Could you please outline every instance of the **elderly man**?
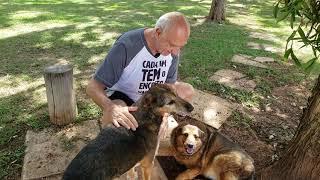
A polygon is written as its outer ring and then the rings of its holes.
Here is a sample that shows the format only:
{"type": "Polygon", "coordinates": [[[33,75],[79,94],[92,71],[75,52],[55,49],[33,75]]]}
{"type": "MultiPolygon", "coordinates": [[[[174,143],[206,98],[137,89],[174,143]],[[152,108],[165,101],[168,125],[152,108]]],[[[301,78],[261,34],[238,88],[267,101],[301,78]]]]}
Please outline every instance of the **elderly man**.
{"type": "Polygon", "coordinates": [[[183,14],[176,12],[172,12],[162,15],[157,21],[155,27],[138,29],[127,32],[120,36],[114,44],[104,61],[97,70],[93,78],[88,82],[87,93],[93,100],[103,110],[103,115],[101,119],[102,125],[109,123],[113,123],[117,128],[121,125],[129,129],[135,130],[138,126],[136,119],[128,112],[137,110],[135,106],[130,106],[139,99],[141,95],[151,87],[154,83],[168,83],[174,88],[179,96],[187,100],[191,100],[194,92],[191,85],[183,82],[177,82],[177,74],[180,49],[186,44],[190,34],[190,26],[183,14]]]}

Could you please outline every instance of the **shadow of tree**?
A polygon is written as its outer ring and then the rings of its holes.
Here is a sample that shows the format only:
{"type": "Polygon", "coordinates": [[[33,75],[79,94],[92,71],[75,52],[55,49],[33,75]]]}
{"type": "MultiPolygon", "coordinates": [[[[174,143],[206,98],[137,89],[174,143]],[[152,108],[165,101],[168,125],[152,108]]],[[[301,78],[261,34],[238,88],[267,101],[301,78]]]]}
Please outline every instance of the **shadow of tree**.
{"type": "MultiPolygon", "coordinates": [[[[180,11],[190,16],[206,13],[207,9],[202,3],[187,1],[127,1],[121,2],[116,0],[100,1],[44,1],[20,0],[16,1],[0,2],[0,32],[7,32],[0,35],[0,84],[6,87],[21,86],[21,82],[29,82],[29,86],[25,86],[23,91],[9,93],[10,95],[0,95],[0,133],[1,137],[0,144],[1,149],[0,154],[1,159],[0,166],[0,178],[8,176],[14,179],[20,175],[24,147],[23,146],[24,136],[28,128],[39,129],[50,126],[46,103],[37,102],[35,91],[39,91],[44,94],[44,86],[35,86],[34,81],[41,81],[44,67],[63,61],[73,64],[75,68],[75,79],[80,80],[89,79],[90,75],[106,54],[111,45],[119,34],[131,29],[152,26],[160,15],[169,11],[180,11]],[[90,61],[93,57],[96,61],[90,61]]],[[[97,107],[92,107],[92,103],[82,97],[78,97],[79,119],[85,120],[91,118],[97,118],[97,107]]],[[[84,90],[80,85],[79,94],[83,94],[84,90]]]]}
{"type": "Polygon", "coordinates": [[[141,27],[151,26],[159,16],[165,12],[170,11],[179,10],[189,15],[197,14],[201,14],[205,12],[204,7],[197,7],[195,2],[184,3],[180,1],[167,2],[163,1],[152,1],[148,2],[142,1],[130,1],[126,2],[112,1],[94,1],[79,3],[71,1],[58,1],[55,3],[50,3],[46,1],[24,1],[17,3],[8,3],[3,5],[4,13],[0,18],[1,25],[20,23],[36,24],[43,22],[50,22],[52,20],[66,22],[67,26],[58,28],[54,28],[37,32],[32,32],[25,34],[21,34],[10,38],[0,39],[1,48],[0,63],[4,65],[0,70],[1,74],[19,75],[20,74],[29,75],[33,78],[41,77],[43,68],[47,65],[56,63],[58,58],[63,58],[74,65],[81,70],[87,69],[91,64],[87,62],[89,58],[97,54],[106,53],[113,42],[115,38],[107,39],[105,43],[91,47],[85,47],[82,43],[88,41],[93,43],[104,33],[110,32],[119,34],[130,29],[141,27]],[[66,41],[65,38],[79,32],[83,33],[81,39],[77,41],[66,41]],[[43,12],[44,14],[37,16],[23,18],[24,12],[27,16],[28,12],[43,12]],[[96,22],[84,28],[80,28],[75,25],[90,23],[94,21],[96,22]],[[21,13],[21,17],[15,20],[11,18],[13,15],[21,13]],[[95,30],[103,31],[95,34],[95,30]],[[41,43],[48,45],[45,47],[41,46],[41,43]],[[8,18],[1,18],[4,16],[8,18]]]}
{"type": "MultiPolygon", "coordinates": [[[[196,77],[202,79],[208,79],[216,71],[227,65],[227,67],[231,67],[231,62],[232,57],[236,54],[244,54],[254,56],[277,56],[276,54],[264,50],[258,49],[252,49],[247,46],[248,42],[251,42],[252,38],[249,36],[250,32],[248,28],[231,23],[223,24],[223,25],[212,23],[207,22],[196,26],[192,28],[192,34],[189,41],[188,45],[183,50],[182,66],[179,70],[182,78],[192,77],[196,77]],[[201,59],[201,61],[197,61],[196,59],[201,59]]],[[[272,44],[272,42],[268,40],[263,40],[264,43],[272,44]]]]}
{"type": "MultiPolygon", "coordinates": [[[[251,22],[245,19],[245,16],[251,16],[256,17],[252,20],[256,20],[260,25],[260,29],[248,29],[249,32],[259,32],[262,34],[261,37],[254,37],[250,40],[256,43],[261,46],[273,46],[278,49],[277,52],[279,55],[283,56],[285,49],[284,44],[293,31],[290,27],[290,23],[289,19],[278,22],[275,18],[273,12],[276,1],[270,1],[248,0],[250,1],[242,0],[236,0],[234,1],[228,2],[227,7],[227,12],[229,17],[236,17],[240,15],[244,15],[243,21],[250,24],[251,22]],[[266,26],[269,30],[264,29],[266,26]],[[268,42],[264,42],[267,38],[268,42]],[[274,31],[270,31],[271,28],[274,31]],[[267,36],[271,34],[273,36],[267,36]]],[[[311,73],[316,75],[319,73],[318,69],[320,69],[320,61],[317,61],[311,73]]],[[[303,52],[301,55],[305,60],[305,62],[311,58],[312,54],[311,49],[310,52],[305,54],[303,52]]],[[[297,52],[301,51],[301,49],[297,48],[297,52]]],[[[296,22],[299,22],[300,20],[296,18],[296,22]]]]}

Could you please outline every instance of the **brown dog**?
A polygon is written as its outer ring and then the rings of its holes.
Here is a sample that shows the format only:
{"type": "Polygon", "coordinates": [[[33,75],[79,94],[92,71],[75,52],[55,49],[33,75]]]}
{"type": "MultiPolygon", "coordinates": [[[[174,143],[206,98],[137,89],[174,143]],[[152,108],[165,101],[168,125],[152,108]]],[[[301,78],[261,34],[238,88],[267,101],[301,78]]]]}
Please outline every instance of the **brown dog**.
{"type": "Polygon", "coordinates": [[[126,172],[139,162],[143,170],[143,175],[144,179],[150,180],[153,160],[157,146],[159,130],[164,114],[174,112],[189,112],[193,110],[193,106],[189,103],[179,97],[166,85],[160,84],[153,86],[142,96],[141,100],[138,104],[138,110],[132,113],[140,126],[135,131],[129,130],[123,127],[119,127],[109,126],[103,129],[97,137],[81,150],[69,165],[64,174],[63,179],[66,180],[110,180],[119,176],[126,172]]]}
{"type": "Polygon", "coordinates": [[[180,174],[176,179],[179,180],[192,179],[199,175],[202,175],[210,179],[219,180],[236,180],[240,179],[253,178],[254,174],[254,168],[253,159],[239,146],[214,129],[196,120],[192,121],[188,121],[180,122],[178,126],[172,131],[171,138],[171,143],[173,147],[175,159],[180,163],[185,165],[188,169],[180,174]]]}

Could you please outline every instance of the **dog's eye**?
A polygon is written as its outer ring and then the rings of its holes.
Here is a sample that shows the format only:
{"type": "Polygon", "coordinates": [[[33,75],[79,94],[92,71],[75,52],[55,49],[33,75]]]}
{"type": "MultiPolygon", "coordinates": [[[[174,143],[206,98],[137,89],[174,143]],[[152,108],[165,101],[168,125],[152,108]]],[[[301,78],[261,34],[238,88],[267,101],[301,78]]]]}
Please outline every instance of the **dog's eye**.
{"type": "Polygon", "coordinates": [[[176,101],[172,100],[167,104],[170,105],[171,105],[175,103],[175,102],[176,101]]]}
{"type": "Polygon", "coordinates": [[[188,133],[186,133],[182,134],[186,137],[188,136],[188,133]]]}
{"type": "Polygon", "coordinates": [[[194,135],[194,136],[197,140],[199,137],[200,136],[194,135]]]}

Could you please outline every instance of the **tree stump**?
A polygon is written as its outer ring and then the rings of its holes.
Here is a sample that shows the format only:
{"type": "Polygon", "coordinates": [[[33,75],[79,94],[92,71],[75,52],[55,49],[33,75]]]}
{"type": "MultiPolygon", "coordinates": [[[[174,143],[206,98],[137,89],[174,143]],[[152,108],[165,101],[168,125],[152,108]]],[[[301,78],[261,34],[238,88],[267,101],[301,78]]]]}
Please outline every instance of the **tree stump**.
{"type": "Polygon", "coordinates": [[[70,65],[54,65],[46,68],[44,74],[45,83],[49,112],[50,120],[53,124],[60,125],[65,125],[73,122],[77,114],[77,109],[74,90],[73,85],[73,67],[70,65]]]}

